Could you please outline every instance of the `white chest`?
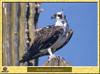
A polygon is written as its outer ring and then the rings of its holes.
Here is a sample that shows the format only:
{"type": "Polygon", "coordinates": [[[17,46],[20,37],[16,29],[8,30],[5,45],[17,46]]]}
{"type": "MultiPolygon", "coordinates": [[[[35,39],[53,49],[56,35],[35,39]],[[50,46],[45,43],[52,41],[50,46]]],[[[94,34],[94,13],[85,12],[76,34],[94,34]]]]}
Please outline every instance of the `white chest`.
{"type": "Polygon", "coordinates": [[[61,21],[57,21],[55,24],[55,26],[63,26],[63,23],[61,21]]]}

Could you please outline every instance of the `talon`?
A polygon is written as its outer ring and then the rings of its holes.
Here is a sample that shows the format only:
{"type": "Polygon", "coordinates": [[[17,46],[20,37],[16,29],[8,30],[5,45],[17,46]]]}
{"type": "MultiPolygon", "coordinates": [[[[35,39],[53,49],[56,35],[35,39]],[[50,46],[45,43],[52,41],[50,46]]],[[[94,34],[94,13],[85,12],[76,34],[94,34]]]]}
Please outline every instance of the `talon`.
{"type": "Polygon", "coordinates": [[[56,57],[54,54],[52,55],[50,55],[48,60],[50,61],[52,59],[56,57]]]}

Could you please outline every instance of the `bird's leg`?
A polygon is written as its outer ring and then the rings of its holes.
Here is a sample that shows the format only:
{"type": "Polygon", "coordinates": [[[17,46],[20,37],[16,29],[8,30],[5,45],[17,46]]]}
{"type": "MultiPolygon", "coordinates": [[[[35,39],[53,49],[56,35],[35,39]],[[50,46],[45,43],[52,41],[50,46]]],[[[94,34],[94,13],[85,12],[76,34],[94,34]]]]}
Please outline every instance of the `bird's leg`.
{"type": "Polygon", "coordinates": [[[48,53],[50,54],[49,57],[49,62],[52,58],[56,57],[52,52],[50,47],[49,49],[48,47],[48,53]]]}

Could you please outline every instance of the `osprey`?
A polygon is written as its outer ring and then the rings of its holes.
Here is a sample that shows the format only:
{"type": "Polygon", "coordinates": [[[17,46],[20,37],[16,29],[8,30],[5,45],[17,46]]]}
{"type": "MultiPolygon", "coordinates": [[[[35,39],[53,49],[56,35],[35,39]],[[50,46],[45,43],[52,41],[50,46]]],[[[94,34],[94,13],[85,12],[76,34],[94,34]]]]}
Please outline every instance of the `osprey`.
{"type": "Polygon", "coordinates": [[[60,12],[58,12],[52,16],[53,17],[51,18],[56,20],[56,23],[53,25],[51,25],[47,27],[45,27],[41,29],[37,29],[36,32],[36,36],[33,43],[28,51],[25,53],[20,61],[20,63],[28,62],[29,61],[36,58],[41,57],[39,56],[49,55],[49,60],[50,60],[56,56],[53,54],[53,53],[57,51],[57,50],[61,48],[65,45],[67,44],[71,37],[73,33],[74,32],[70,29],[69,28],[68,23],[66,19],[66,17],[61,10],[60,12]]]}

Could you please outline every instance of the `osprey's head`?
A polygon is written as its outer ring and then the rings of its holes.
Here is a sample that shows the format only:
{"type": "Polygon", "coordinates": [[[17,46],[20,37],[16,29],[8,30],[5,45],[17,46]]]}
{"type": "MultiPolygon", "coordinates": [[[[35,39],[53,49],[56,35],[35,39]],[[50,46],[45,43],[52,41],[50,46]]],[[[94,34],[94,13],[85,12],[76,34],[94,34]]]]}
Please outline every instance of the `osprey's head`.
{"type": "Polygon", "coordinates": [[[53,19],[64,19],[64,15],[62,11],[61,11],[59,12],[58,12],[51,17],[53,19]]]}

